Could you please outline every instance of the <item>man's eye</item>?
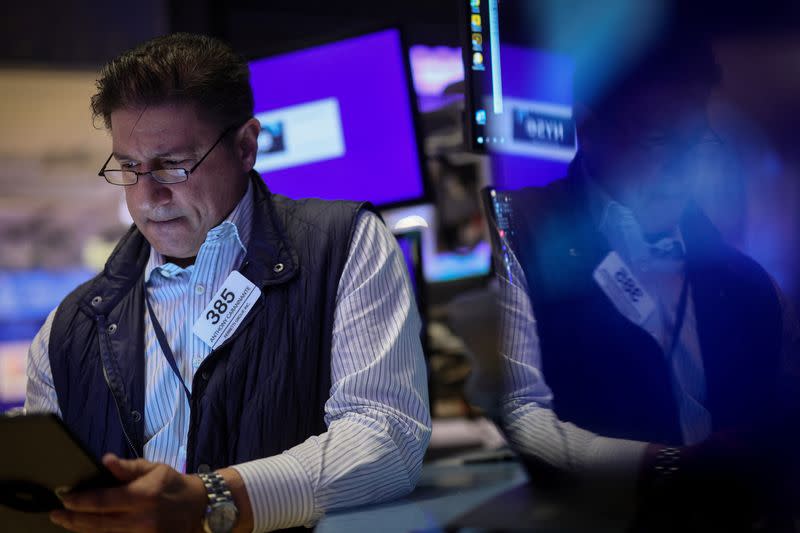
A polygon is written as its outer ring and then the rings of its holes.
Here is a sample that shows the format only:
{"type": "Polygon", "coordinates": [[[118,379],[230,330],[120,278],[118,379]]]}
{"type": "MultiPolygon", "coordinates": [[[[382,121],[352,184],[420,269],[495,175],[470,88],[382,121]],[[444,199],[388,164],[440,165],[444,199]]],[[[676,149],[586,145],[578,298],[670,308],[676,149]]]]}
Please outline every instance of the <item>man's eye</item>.
{"type": "Polygon", "coordinates": [[[181,165],[181,164],[186,162],[188,160],[182,159],[184,160],[165,160],[163,164],[167,167],[173,167],[181,165]]]}
{"type": "Polygon", "coordinates": [[[120,167],[123,169],[129,169],[133,168],[137,166],[137,162],[127,161],[125,162],[120,163],[120,167]]]}

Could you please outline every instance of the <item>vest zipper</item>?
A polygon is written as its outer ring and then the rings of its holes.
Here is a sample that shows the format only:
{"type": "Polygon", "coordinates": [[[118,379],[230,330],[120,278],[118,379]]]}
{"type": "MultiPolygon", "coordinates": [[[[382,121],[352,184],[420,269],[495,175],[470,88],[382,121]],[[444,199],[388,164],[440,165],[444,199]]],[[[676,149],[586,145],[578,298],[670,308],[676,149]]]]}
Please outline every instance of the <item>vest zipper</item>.
{"type": "Polygon", "coordinates": [[[106,368],[103,362],[103,375],[108,387],[111,391],[112,395],[120,421],[123,434],[129,446],[133,452],[136,458],[139,458],[139,455],[130,438],[125,428],[125,426],[116,396],[114,393],[107,374],[106,368]]]}
{"type": "Polygon", "coordinates": [[[126,430],[126,426],[122,414],[114,389],[111,384],[107,373],[107,369],[105,363],[105,359],[103,355],[104,350],[103,339],[102,337],[105,330],[105,321],[104,317],[98,316],[96,320],[98,324],[98,334],[100,337],[100,360],[102,365],[103,375],[105,381],[112,395],[124,437],[131,450],[136,458],[140,457],[126,430]]]}

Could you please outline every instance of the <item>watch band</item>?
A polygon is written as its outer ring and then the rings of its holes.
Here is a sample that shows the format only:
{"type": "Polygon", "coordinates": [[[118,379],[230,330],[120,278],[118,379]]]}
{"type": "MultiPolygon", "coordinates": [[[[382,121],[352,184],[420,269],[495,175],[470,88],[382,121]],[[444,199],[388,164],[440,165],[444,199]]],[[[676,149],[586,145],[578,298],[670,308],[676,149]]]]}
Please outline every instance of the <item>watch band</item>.
{"type": "Polygon", "coordinates": [[[668,485],[676,476],[680,469],[681,453],[680,448],[674,447],[665,447],[658,451],[655,456],[653,469],[655,474],[655,481],[656,486],[661,486],[668,485]]]}
{"type": "Polygon", "coordinates": [[[208,473],[197,473],[206,488],[208,499],[208,503],[203,523],[204,530],[208,533],[229,533],[235,524],[238,513],[230,489],[222,476],[217,472],[212,472],[208,473]]]}

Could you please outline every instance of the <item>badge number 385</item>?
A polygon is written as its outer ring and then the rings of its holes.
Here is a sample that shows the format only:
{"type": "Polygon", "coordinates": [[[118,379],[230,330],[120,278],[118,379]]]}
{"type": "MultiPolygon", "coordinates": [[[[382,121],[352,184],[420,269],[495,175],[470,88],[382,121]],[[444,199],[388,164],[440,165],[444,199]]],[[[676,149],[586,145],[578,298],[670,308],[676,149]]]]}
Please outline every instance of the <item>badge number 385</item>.
{"type": "Polygon", "coordinates": [[[216,325],[229,308],[229,304],[235,300],[235,296],[234,292],[226,289],[223,289],[218,298],[213,303],[213,308],[208,311],[205,318],[213,324],[216,325]]]}

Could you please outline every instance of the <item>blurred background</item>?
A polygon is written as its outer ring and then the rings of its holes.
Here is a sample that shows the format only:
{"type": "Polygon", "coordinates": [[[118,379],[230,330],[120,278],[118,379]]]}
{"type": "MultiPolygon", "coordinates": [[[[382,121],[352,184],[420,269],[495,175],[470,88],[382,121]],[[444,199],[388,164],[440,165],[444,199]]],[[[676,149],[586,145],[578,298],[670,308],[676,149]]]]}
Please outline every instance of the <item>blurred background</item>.
{"type": "MultiPolygon", "coordinates": [[[[612,25],[657,26],[661,12],[650,2],[601,1],[591,10],[574,10],[570,2],[549,2],[551,9],[506,21],[501,17],[500,35],[517,36],[503,48],[505,96],[566,128],[559,139],[525,144],[509,142],[480,115],[496,87],[487,90],[483,41],[492,35],[483,0],[416,0],[194,1],[168,0],[64,2],[35,0],[16,4],[0,23],[0,338],[0,411],[22,404],[25,385],[25,356],[31,340],[47,315],[71,289],[97,272],[130,222],[119,188],[108,185],[96,174],[112,147],[102,124],[92,124],[89,103],[100,66],[109,59],[151,37],[175,31],[202,32],[222,38],[251,61],[257,115],[264,125],[257,168],[274,191],[294,196],[366,198],[378,205],[402,245],[426,325],[425,337],[434,415],[446,422],[480,414],[481,394],[492,389],[468,379],[474,368],[491,363],[496,350],[496,318],[487,234],[479,190],[488,184],[503,188],[543,184],[562,177],[576,148],[571,129],[571,62],[553,49],[553,35],[584,35],[589,48],[613,55],[638,44],[615,42],[612,25]]],[[[711,106],[712,123],[725,148],[707,157],[708,169],[697,183],[696,197],[730,242],[761,263],[794,303],[800,301],[800,219],[800,156],[796,131],[800,110],[800,8],[796,2],[731,3],[673,2],[712,34],[723,78],[711,106]]],[[[497,436],[489,430],[473,428],[441,446],[493,445],[497,436]]]]}

